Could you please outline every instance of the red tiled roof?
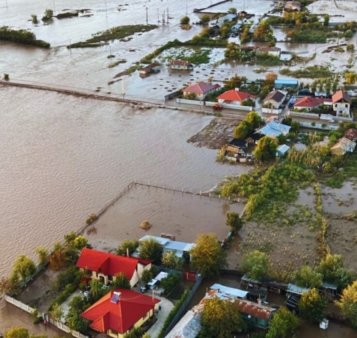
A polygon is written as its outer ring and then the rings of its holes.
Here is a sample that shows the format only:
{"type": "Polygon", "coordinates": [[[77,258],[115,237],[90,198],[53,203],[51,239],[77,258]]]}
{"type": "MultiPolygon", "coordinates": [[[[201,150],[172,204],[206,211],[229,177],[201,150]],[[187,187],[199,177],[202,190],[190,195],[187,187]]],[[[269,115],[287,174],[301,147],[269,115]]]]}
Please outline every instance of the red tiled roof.
{"type": "Polygon", "coordinates": [[[332,97],[332,102],[335,103],[342,101],[345,101],[350,102],[350,98],[348,94],[345,92],[341,90],[335,92],[332,97]]]}
{"type": "Polygon", "coordinates": [[[297,99],[294,105],[296,107],[303,107],[310,108],[317,107],[321,105],[327,100],[323,98],[314,97],[306,96],[298,99],[297,99]]]}
{"type": "Polygon", "coordinates": [[[123,273],[129,280],[131,279],[139,261],[139,260],[135,258],[127,257],[116,255],[109,253],[86,248],[84,248],[81,252],[80,256],[76,264],[78,268],[83,268],[92,271],[100,272],[108,276],[114,276],[119,273],[123,273]]]}
{"type": "Polygon", "coordinates": [[[187,87],[182,91],[185,93],[192,93],[200,95],[209,93],[211,91],[216,89],[220,87],[218,84],[213,85],[209,83],[203,82],[198,82],[198,83],[191,85],[187,87]]]}
{"type": "Polygon", "coordinates": [[[225,92],[218,96],[218,99],[229,101],[242,101],[246,100],[250,98],[254,98],[254,96],[246,92],[240,91],[233,89],[225,92]]]}
{"type": "Polygon", "coordinates": [[[106,333],[109,329],[122,334],[131,329],[141,318],[145,317],[150,310],[154,309],[155,305],[160,302],[160,300],[129,290],[121,289],[110,292],[103,297],[81,314],[82,317],[91,321],[92,322],[90,326],[94,331],[106,333]],[[116,302],[111,300],[114,292],[120,292],[119,300],[116,302]]]}
{"type": "Polygon", "coordinates": [[[234,302],[237,306],[239,311],[245,314],[251,315],[253,317],[265,320],[269,319],[272,313],[272,309],[263,306],[249,301],[239,299],[234,302]]]}

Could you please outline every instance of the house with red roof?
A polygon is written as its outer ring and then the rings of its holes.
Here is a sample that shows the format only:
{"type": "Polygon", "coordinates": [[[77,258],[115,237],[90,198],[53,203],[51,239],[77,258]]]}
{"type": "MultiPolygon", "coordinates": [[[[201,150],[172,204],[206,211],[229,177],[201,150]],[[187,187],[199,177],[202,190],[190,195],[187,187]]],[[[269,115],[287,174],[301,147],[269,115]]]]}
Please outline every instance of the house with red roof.
{"type": "Polygon", "coordinates": [[[122,338],[133,329],[140,327],[153,316],[155,312],[159,307],[160,300],[131,290],[121,289],[117,289],[117,290],[109,292],[81,314],[82,317],[90,321],[91,321],[90,327],[95,331],[107,334],[109,336],[115,338],[122,338]]]}
{"type": "Polygon", "coordinates": [[[195,96],[197,99],[202,100],[210,93],[211,93],[217,90],[217,89],[221,87],[217,84],[214,85],[210,83],[206,82],[198,82],[196,83],[191,85],[183,89],[183,96],[186,97],[195,96]]]}
{"type": "Polygon", "coordinates": [[[229,104],[242,105],[243,101],[251,100],[255,101],[255,96],[254,96],[249,93],[242,91],[241,92],[238,88],[226,91],[220,95],[218,97],[218,103],[222,104],[223,103],[229,104]]]}
{"type": "Polygon", "coordinates": [[[100,251],[92,249],[84,248],[81,252],[76,265],[79,268],[91,272],[91,278],[101,280],[106,284],[115,280],[117,275],[122,273],[126,276],[132,286],[136,285],[145,270],[151,270],[151,262],[129,257],[116,255],[111,253],[100,251]]]}
{"type": "Polygon", "coordinates": [[[294,105],[294,109],[296,110],[305,111],[310,111],[315,108],[317,108],[325,104],[331,104],[331,100],[325,98],[306,96],[297,99],[294,105]]]}
{"type": "Polygon", "coordinates": [[[352,118],[350,111],[351,101],[350,97],[346,92],[342,90],[338,90],[333,94],[332,99],[333,110],[336,112],[336,117],[352,118]]]}

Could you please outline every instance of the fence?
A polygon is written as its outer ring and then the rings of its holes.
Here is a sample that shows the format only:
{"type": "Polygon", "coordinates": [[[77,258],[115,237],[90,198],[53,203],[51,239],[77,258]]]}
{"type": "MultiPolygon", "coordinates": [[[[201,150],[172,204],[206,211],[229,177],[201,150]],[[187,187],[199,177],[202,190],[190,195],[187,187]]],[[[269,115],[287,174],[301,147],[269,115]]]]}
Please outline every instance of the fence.
{"type": "MultiPolygon", "coordinates": [[[[77,338],[88,338],[88,336],[84,335],[77,331],[71,329],[63,323],[61,321],[57,321],[52,319],[48,317],[48,314],[41,313],[37,314],[43,318],[45,322],[49,323],[56,327],[60,330],[77,338]]],[[[5,294],[4,299],[5,301],[28,313],[34,315],[32,314],[36,313],[36,309],[31,307],[12,297],[5,294]]]]}
{"type": "MultiPolygon", "coordinates": [[[[254,109],[250,106],[245,106],[233,104],[223,103],[219,103],[220,106],[224,108],[236,110],[247,112],[249,112],[253,110],[254,109]]],[[[217,102],[212,102],[206,101],[205,104],[207,106],[213,106],[217,105],[217,102]]]]}
{"type": "Polygon", "coordinates": [[[165,332],[166,336],[173,328],[178,322],[186,311],[187,307],[192,300],[202,282],[202,278],[200,275],[196,275],[196,281],[194,285],[190,291],[188,295],[177,312],[168,326],[165,332]]]}

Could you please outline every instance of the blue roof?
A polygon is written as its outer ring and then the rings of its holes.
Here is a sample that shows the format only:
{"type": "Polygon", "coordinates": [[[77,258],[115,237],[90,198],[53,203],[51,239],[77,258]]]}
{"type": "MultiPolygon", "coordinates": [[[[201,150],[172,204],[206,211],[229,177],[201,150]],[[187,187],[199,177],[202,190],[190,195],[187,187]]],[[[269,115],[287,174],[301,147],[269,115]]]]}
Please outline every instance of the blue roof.
{"type": "Polygon", "coordinates": [[[285,135],[287,135],[288,134],[291,127],[287,125],[281,124],[283,123],[278,123],[274,121],[272,121],[259,130],[257,132],[263,135],[271,137],[277,137],[282,134],[285,135]]]}
{"type": "Polygon", "coordinates": [[[161,245],[163,246],[163,250],[166,251],[171,251],[175,252],[176,255],[180,257],[182,256],[183,252],[188,252],[196,245],[193,243],[189,243],[178,241],[176,241],[161,237],[157,236],[146,235],[140,239],[138,240],[141,241],[152,239],[156,241],[161,245]]]}
{"type": "Polygon", "coordinates": [[[296,294],[300,295],[305,292],[309,291],[311,289],[307,288],[301,287],[297,285],[289,283],[287,288],[287,292],[296,294]]]}
{"type": "Polygon", "coordinates": [[[215,290],[219,293],[216,295],[220,298],[246,298],[248,292],[243,290],[226,286],[216,283],[217,284],[213,284],[210,288],[211,290],[215,290]]]}
{"type": "Polygon", "coordinates": [[[294,79],[277,79],[276,81],[275,79],[275,84],[283,84],[296,85],[298,84],[298,80],[294,79]]]}
{"type": "Polygon", "coordinates": [[[283,155],[291,148],[288,145],[284,144],[283,144],[279,146],[278,145],[277,152],[283,155]]]}

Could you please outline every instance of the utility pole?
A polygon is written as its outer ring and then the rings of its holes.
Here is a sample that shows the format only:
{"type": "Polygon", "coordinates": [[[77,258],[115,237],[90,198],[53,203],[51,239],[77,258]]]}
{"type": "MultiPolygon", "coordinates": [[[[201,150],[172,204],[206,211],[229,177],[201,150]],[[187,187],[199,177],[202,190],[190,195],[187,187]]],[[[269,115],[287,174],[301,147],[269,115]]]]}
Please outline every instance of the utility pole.
{"type": "Polygon", "coordinates": [[[146,11],[146,23],[148,26],[148,7],[145,7],[146,11]]]}
{"type": "Polygon", "coordinates": [[[160,23],[160,19],[159,8],[157,9],[158,23],[160,23]]]}
{"type": "Polygon", "coordinates": [[[56,7],[55,0],[53,0],[53,8],[54,14],[56,11],[56,7]]]}

